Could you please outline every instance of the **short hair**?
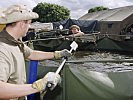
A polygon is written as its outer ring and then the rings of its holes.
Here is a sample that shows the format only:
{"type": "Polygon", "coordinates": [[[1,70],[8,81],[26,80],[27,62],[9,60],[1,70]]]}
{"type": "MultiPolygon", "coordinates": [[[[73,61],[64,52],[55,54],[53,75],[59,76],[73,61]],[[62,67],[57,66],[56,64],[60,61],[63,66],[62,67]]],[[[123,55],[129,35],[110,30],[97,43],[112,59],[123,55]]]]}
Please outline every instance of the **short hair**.
{"type": "MultiPolygon", "coordinates": [[[[8,23],[7,22],[6,27],[9,26],[15,26],[17,22],[11,22],[13,23],[8,23]]],[[[26,23],[29,21],[27,20],[22,20],[26,23]]]]}
{"type": "Polygon", "coordinates": [[[10,23],[6,24],[6,27],[11,26],[15,26],[16,24],[16,22],[12,22],[14,23],[10,23]]]}
{"type": "Polygon", "coordinates": [[[81,28],[77,25],[73,25],[70,27],[71,31],[74,27],[75,28],[79,31],[80,29],[81,28]]]}

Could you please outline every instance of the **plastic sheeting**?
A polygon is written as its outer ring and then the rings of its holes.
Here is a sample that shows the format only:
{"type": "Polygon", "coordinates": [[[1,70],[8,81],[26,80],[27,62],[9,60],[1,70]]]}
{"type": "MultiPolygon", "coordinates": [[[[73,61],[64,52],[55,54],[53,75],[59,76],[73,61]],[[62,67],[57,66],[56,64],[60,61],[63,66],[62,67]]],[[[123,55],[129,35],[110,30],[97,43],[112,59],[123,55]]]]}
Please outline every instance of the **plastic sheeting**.
{"type": "Polygon", "coordinates": [[[128,72],[110,73],[101,73],[97,72],[89,71],[83,68],[66,68],[65,71],[65,81],[64,85],[65,91],[65,99],[62,100],[133,100],[133,85],[132,87],[133,81],[133,76],[132,78],[133,72],[128,72]]]}
{"type": "MultiPolygon", "coordinates": [[[[123,72],[118,72],[102,73],[94,71],[90,71],[87,69],[82,67],[69,67],[66,65],[65,65],[63,70],[61,73],[62,78],[62,82],[61,85],[56,87],[53,91],[49,91],[48,89],[47,93],[43,96],[43,100],[133,100],[133,71],[123,72]]],[[[47,72],[52,71],[56,71],[57,68],[55,67],[49,67],[39,66],[38,74],[38,78],[40,78],[44,76],[47,72]]],[[[35,98],[35,100],[40,100],[40,96],[38,93],[35,98]]]]}
{"type": "Polygon", "coordinates": [[[120,41],[114,40],[110,38],[106,37],[105,37],[103,38],[102,38],[96,41],[96,45],[88,45],[88,48],[95,50],[97,49],[98,50],[102,50],[111,51],[118,52],[121,53],[119,52],[125,53],[129,54],[127,53],[133,53],[133,41],[132,40],[130,41],[120,41]]]}
{"type": "MultiPolygon", "coordinates": [[[[119,41],[111,39],[107,37],[103,37],[105,38],[102,38],[93,43],[94,42],[86,42],[86,40],[85,39],[81,40],[80,38],[74,38],[76,42],[77,42],[79,46],[77,50],[80,51],[93,50],[98,51],[102,50],[100,51],[111,51],[121,53],[128,53],[132,54],[133,52],[133,41],[119,41]]],[[[68,49],[68,50],[70,49],[70,45],[72,41],[73,40],[67,40],[61,39],[49,40],[51,39],[43,41],[38,41],[34,42],[34,48],[38,50],[47,51],[53,51],[57,50],[68,49]]]]}
{"type": "MultiPolygon", "coordinates": [[[[48,51],[48,52],[53,51],[66,49],[70,50],[71,46],[70,48],[70,44],[71,44],[73,40],[72,39],[70,40],[59,38],[61,39],[56,39],[52,40],[50,39],[48,40],[34,41],[33,44],[35,50],[48,51]]],[[[94,49],[95,44],[92,42],[90,42],[86,41],[88,42],[84,42],[79,38],[80,39],[72,38],[75,39],[76,42],[79,46],[77,50],[80,51],[90,50],[91,49],[90,46],[92,46],[92,49],[94,49]],[[92,45],[89,44],[93,44],[93,47],[92,45]]]]}
{"type": "Polygon", "coordinates": [[[58,39],[50,40],[51,39],[47,40],[43,41],[44,40],[40,41],[37,41],[33,42],[34,48],[35,50],[48,51],[48,52],[53,51],[65,49],[68,49],[69,51],[70,47],[71,41],[65,40],[61,38],[62,39],[58,39]]]}
{"type": "Polygon", "coordinates": [[[64,29],[69,29],[71,25],[78,25],[80,27],[81,31],[83,31],[85,33],[91,32],[98,31],[98,22],[95,20],[78,20],[72,19],[68,19],[66,20],[65,20],[57,22],[53,22],[53,25],[54,29],[58,29],[60,25],[62,25],[64,29]]]}

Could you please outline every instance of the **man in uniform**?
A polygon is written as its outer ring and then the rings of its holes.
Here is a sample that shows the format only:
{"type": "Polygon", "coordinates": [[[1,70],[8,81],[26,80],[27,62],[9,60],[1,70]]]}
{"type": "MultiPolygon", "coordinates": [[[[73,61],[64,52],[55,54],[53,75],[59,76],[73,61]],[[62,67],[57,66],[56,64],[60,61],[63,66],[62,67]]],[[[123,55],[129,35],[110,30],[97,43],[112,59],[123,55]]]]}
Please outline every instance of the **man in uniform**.
{"type": "Polygon", "coordinates": [[[72,25],[70,28],[70,29],[72,33],[73,34],[69,36],[75,37],[79,36],[83,36],[84,34],[85,33],[81,32],[80,27],[77,25],[72,25]]]}
{"type": "Polygon", "coordinates": [[[26,82],[25,62],[25,59],[36,60],[41,60],[50,59],[54,59],[52,58],[58,59],[63,57],[67,57],[71,55],[68,50],[57,51],[53,52],[45,52],[33,50],[29,48],[29,47],[22,43],[21,38],[26,35],[27,32],[30,26],[31,20],[32,19],[38,18],[38,14],[34,12],[33,12],[25,6],[19,5],[13,5],[3,11],[0,17],[0,24],[5,24],[6,26],[0,34],[0,99],[17,100],[19,99],[24,100],[27,98],[23,99],[21,98],[32,93],[40,92],[46,89],[48,81],[49,82],[53,84],[51,88],[53,88],[59,83],[60,79],[60,75],[56,75],[54,72],[50,72],[45,75],[44,78],[41,79],[37,81],[32,84],[25,84],[26,82]]]}

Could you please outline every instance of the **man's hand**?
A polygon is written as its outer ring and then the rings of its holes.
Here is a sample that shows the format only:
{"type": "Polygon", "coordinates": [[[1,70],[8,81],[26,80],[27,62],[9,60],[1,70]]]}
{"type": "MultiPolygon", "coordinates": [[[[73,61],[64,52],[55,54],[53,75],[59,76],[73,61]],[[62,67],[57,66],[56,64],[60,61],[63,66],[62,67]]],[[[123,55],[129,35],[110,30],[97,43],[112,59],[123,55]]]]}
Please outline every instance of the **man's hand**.
{"type": "Polygon", "coordinates": [[[44,77],[44,78],[38,80],[33,83],[32,86],[33,88],[38,90],[41,91],[45,90],[48,84],[50,83],[51,85],[50,89],[53,90],[56,86],[57,84],[61,83],[61,79],[59,74],[55,74],[54,72],[51,72],[47,73],[44,77]]]}
{"type": "Polygon", "coordinates": [[[61,83],[61,79],[59,74],[55,74],[54,72],[49,72],[48,75],[48,84],[46,84],[51,86],[47,86],[51,89],[49,90],[53,90],[56,86],[56,85],[61,83]]]}
{"type": "Polygon", "coordinates": [[[55,51],[54,54],[55,59],[59,59],[64,57],[65,58],[70,57],[72,54],[66,49],[59,51],[55,51]]]}

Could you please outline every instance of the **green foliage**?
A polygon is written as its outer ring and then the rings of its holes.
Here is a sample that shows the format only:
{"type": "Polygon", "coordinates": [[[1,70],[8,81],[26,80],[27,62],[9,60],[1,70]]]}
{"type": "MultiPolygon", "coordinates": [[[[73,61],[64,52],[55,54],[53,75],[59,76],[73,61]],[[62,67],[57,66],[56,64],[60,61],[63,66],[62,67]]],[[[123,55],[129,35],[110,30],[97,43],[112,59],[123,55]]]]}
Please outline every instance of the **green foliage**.
{"type": "Polygon", "coordinates": [[[47,23],[48,22],[52,22],[61,21],[69,18],[70,16],[70,10],[69,10],[66,8],[65,7],[54,4],[46,3],[40,3],[35,7],[34,6],[33,11],[39,14],[39,18],[34,21],[37,21],[47,23]]]}
{"type": "Polygon", "coordinates": [[[104,10],[108,10],[109,8],[101,6],[97,6],[99,7],[95,7],[88,10],[88,13],[100,11],[104,10]]]}

